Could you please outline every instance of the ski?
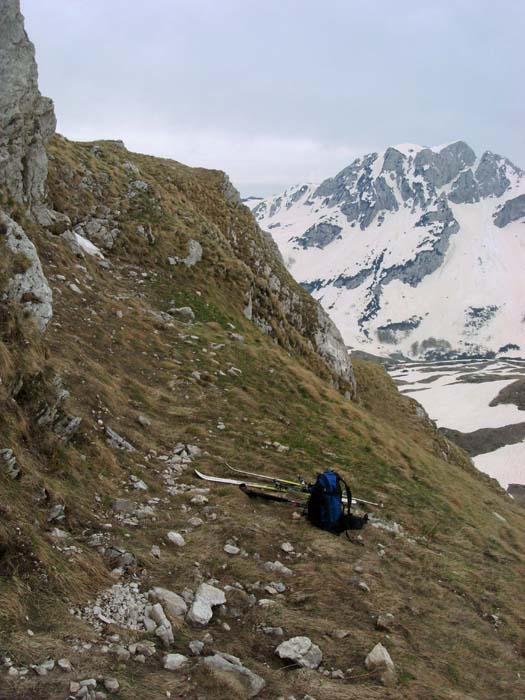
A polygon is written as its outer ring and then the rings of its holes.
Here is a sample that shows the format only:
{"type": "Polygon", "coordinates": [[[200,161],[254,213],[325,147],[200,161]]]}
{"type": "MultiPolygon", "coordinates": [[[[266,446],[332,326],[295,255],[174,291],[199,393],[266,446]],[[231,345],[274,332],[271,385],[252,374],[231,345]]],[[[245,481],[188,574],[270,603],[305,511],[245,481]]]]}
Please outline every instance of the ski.
{"type": "Polygon", "coordinates": [[[282,492],[284,489],[278,486],[267,484],[263,484],[225,477],[217,477],[205,474],[195,469],[194,471],[197,476],[203,480],[231,485],[243,486],[271,491],[282,492]]]}
{"type": "Polygon", "coordinates": [[[231,465],[225,462],[226,465],[231,471],[248,476],[259,478],[277,483],[280,483],[288,485],[297,487],[302,490],[306,490],[307,486],[306,482],[302,480],[298,482],[287,480],[281,478],[264,475],[250,472],[232,467],[231,465]]]}
{"type": "MultiPolygon", "coordinates": [[[[265,491],[278,492],[282,493],[282,492],[287,490],[285,487],[246,481],[224,477],[217,477],[204,474],[196,469],[195,470],[195,474],[200,478],[206,481],[231,485],[242,486],[258,489],[265,491]]],[[[342,502],[346,504],[348,499],[344,496],[342,498],[342,502]]],[[[352,504],[356,506],[357,502],[356,499],[352,499],[352,504]]],[[[292,490],[296,493],[296,488],[292,490]]]]}
{"type": "MultiPolygon", "coordinates": [[[[296,482],[275,477],[246,471],[235,468],[225,462],[226,466],[233,472],[253,477],[270,481],[276,486],[283,485],[283,490],[288,490],[286,486],[295,487],[290,490],[299,490],[308,493],[309,491],[308,485],[304,479],[299,482],[296,482]]],[[[353,497],[352,500],[352,504],[366,504],[374,507],[383,508],[382,504],[366,500],[353,497]]]]}

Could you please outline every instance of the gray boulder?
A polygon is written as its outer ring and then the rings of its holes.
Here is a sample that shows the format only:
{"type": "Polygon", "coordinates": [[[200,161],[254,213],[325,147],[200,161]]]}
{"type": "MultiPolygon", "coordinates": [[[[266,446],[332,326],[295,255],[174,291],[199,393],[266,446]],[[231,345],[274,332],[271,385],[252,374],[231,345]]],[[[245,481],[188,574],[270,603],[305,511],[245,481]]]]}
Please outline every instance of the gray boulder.
{"type": "Polygon", "coordinates": [[[130,452],[134,452],[135,448],[126,440],[115,431],[108,426],[106,426],[105,430],[107,438],[107,442],[110,447],[121,450],[130,452]]]}
{"type": "Polygon", "coordinates": [[[181,669],[186,665],[188,661],[187,657],[183,655],[178,653],[168,654],[164,657],[163,661],[163,665],[164,669],[171,671],[177,671],[181,669]]]}
{"type": "Polygon", "coordinates": [[[275,650],[276,654],[281,658],[293,661],[303,668],[316,669],[320,664],[323,657],[321,649],[311,641],[308,637],[302,636],[298,636],[281,643],[275,650]]]}
{"type": "Polygon", "coordinates": [[[201,625],[206,625],[211,619],[213,615],[213,606],[222,605],[226,603],[226,598],[223,590],[202,582],[197,590],[189,612],[187,616],[188,621],[201,625]]]}
{"type": "Polygon", "coordinates": [[[14,273],[9,281],[6,289],[0,289],[0,300],[3,296],[8,301],[14,301],[21,304],[32,317],[40,330],[44,331],[52,317],[53,312],[52,303],[53,299],[52,292],[44,272],[36,249],[34,245],[20,226],[4,214],[0,213],[0,256],[5,256],[6,252],[10,253],[15,263],[14,273]]]}
{"type": "Polygon", "coordinates": [[[365,660],[365,665],[368,670],[377,673],[384,685],[390,685],[394,683],[396,679],[396,673],[394,664],[387,649],[381,644],[381,643],[377,643],[369,653],[365,660]]]}
{"type": "Polygon", "coordinates": [[[168,313],[176,319],[184,323],[192,323],[195,319],[195,315],[191,307],[173,307],[168,310],[168,313]]]}
{"type": "Polygon", "coordinates": [[[266,683],[263,678],[243,666],[239,658],[232,655],[218,652],[213,655],[203,658],[202,662],[210,669],[234,675],[241,683],[244,687],[249,698],[255,697],[265,687],[266,683]]]}
{"type": "Polygon", "coordinates": [[[183,259],[183,263],[188,267],[192,267],[196,264],[202,259],[203,251],[201,244],[197,241],[193,239],[190,239],[189,244],[189,252],[187,258],[183,259]]]}
{"type": "Polygon", "coordinates": [[[181,596],[167,589],[160,587],[156,587],[149,591],[148,596],[153,602],[157,602],[161,604],[167,617],[170,619],[177,619],[184,618],[187,612],[188,608],[187,604],[181,596]]]}

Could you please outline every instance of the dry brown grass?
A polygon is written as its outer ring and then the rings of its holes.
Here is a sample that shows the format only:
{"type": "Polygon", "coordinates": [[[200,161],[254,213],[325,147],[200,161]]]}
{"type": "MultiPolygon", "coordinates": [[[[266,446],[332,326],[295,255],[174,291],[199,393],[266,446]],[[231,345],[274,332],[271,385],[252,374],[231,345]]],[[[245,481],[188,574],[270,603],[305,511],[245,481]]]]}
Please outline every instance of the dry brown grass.
{"type": "MultiPolygon", "coordinates": [[[[50,184],[53,200],[81,221],[97,200],[79,189],[81,163],[112,176],[102,189],[108,205],[121,210],[122,243],[111,256],[113,271],[104,271],[90,257],[82,262],[92,279],[74,267],[78,262],[61,239],[33,232],[48,275],[78,276],[85,301],[54,279],[56,317],[42,344],[25,318],[12,314],[1,329],[0,446],[15,446],[24,476],[19,483],[0,477],[0,650],[9,650],[18,663],[63,655],[72,657],[76,677],[104,674],[119,677],[122,699],[173,697],[243,697],[237,684],[192,665],[188,674],[172,675],[161,670],[159,660],[119,665],[96,644],[90,654],[71,654],[71,639],[94,640],[93,629],[68,615],[69,606],[86,602],[113,582],[102,557],[85,543],[90,533],[110,522],[112,542],[135,553],[139,564],[135,574],[144,589],[157,584],[180,592],[186,585],[194,589],[201,577],[217,578],[221,585],[267,583],[278,578],[264,569],[261,562],[278,558],[295,569],[284,598],[271,608],[247,607],[239,620],[218,613],[210,626],[215,648],[237,655],[269,683],[261,698],[309,694],[319,699],[492,700],[495,693],[510,700],[523,697],[523,686],[517,675],[524,663],[524,592],[521,580],[525,562],[524,515],[490,480],[475,472],[462,452],[450,447],[398,392],[381,368],[356,361],[361,401],[352,405],[326,383],[327,373],[296,334],[277,319],[283,347],[275,345],[242,317],[242,286],[252,273],[249,268],[254,231],[247,215],[219,204],[220,175],[103,146],[102,157],[91,155],[91,145],[55,140],[50,184]],[[166,499],[159,460],[144,458],[150,450],[166,455],[178,440],[196,443],[208,452],[197,465],[205,471],[224,475],[223,460],[252,471],[312,479],[317,471],[332,465],[348,477],[357,496],[385,502],[380,517],[402,523],[407,538],[368,526],[362,540],[331,537],[292,518],[292,507],[253,502],[232,487],[211,485],[209,499],[218,519],[186,533],[187,547],[178,551],[166,545],[165,532],[186,528],[190,515],[202,515],[186,495],[166,499]],[[326,668],[354,669],[344,682],[284,666],[273,654],[278,641],[255,630],[260,622],[283,626],[286,636],[306,634],[322,647],[326,668]],[[49,396],[55,370],[71,392],[66,411],[83,418],[79,432],[66,447],[33,427],[38,401],[49,396]],[[125,202],[129,175],[118,165],[122,159],[135,162],[163,208],[152,224],[159,244],[145,247],[135,233],[134,223],[152,215],[151,202],[125,202]],[[110,513],[111,500],[124,494],[140,503],[159,496],[156,518],[136,528],[126,528],[110,513]],[[388,646],[399,672],[399,686],[385,690],[363,667],[364,656],[378,640],[388,646]],[[46,511],[56,501],[66,504],[66,524],[82,552],[70,561],[49,541],[46,511]],[[189,236],[202,240],[205,260],[190,271],[166,266],[166,255],[183,254],[189,236]],[[194,306],[198,320],[190,329],[175,322],[171,327],[153,316],[172,302],[194,306]],[[130,440],[138,452],[130,454],[112,451],[106,444],[99,419],[130,440]],[[374,629],[374,615],[393,611],[397,622],[389,635],[374,629]],[[37,389],[16,405],[9,394],[19,379],[37,389]],[[222,546],[234,536],[250,556],[229,558],[222,546]],[[139,475],[149,486],[148,495],[129,490],[129,474],[139,475]],[[234,365],[242,370],[240,377],[216,377],[213,371],[234,365]],[[227,233],[235,216],[240,237],[237,249],[227,233]],[[290,540],[301,558],[284,555],[279,545],[290,540]],[[246,343],[231,342],[228,334],[232,320],[246,343]],[[291,446],[282,454],[264,444],[267,439],[291,446]],[[151,274],[142,285],[128,273],[144,269],[151,274]],[[152,420],[147,430],[136,423],[138,413],[152,420]],[[499,614],[503,624],[496,630],[489,620],[489,614],[499,614]],[[344,641],[333,638],[333,629],[350,630],[344,641]],[[151,545],[161,543],[161,560],[151,557],[151,545]],[[210,376],[198,382],[189,375],[196,369],[210,376]],[[360,579],[370,584],[370,594],[358,588],[360,579]],[[48,501],[34,500],[46,487],[48,501]],[[497,521],[491,511],[503,514],[508,523],[497,521]],[[211,356],[213,342],[225,345],[211,356]],[[441,459],[444,446],[449,450],[448,462],[441,459]],[[215,429],[220,418],[227,430],[215,429]]],[[[67,679],[56,675],[0,689],[1,699],[64,697],[67,679]]],[[[202,631],[185,627],[178,631],[175,651],[186,653],[189,640],[202,637],[202,631]]],[[[189,473],[182,480],[202,487],[189,473]]]]}

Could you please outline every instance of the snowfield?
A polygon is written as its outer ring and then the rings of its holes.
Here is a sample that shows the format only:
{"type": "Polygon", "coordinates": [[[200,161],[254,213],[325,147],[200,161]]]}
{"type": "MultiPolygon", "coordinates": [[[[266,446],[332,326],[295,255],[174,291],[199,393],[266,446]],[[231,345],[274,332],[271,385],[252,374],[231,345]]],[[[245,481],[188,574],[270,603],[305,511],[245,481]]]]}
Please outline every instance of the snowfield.
{"type": "MultiPolygon", "coordinates": [[[[525,422],[525,413],[513,404],[489,405],[502,389],[516,381],[516,377],[525,377],[525,361],[514,360],[506,361],[495,360],[446,363],[429,363],[425,364],[401,363],[390,367],[389,372],[396,382],[400,391],[415,398],[424,407],[430,418],[434,420],[439,428],[448,428],[468,433],[484,428],[496,428],[525,422]],[[493,380],[495,376],[502,378],[493,380]]],[[[505,489],[510,483],[525,484],[525,441],[474,456],[473,461],[477,468],[498,480],[505,489]]]]}

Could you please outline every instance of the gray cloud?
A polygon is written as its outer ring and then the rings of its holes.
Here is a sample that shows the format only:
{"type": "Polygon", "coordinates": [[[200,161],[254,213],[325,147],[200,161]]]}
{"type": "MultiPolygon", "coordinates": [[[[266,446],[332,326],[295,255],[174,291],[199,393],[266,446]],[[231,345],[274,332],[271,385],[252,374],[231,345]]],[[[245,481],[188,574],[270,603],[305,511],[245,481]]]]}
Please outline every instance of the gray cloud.
{"type": "Polygon", "coordinates": [[[488,149],[500,152],[519,164],[525,163],[525,98],[520,87],[525,66],[521,45],[525,14],[525,4],[511,0],[446,0],[438,4],[433,0],[327,0],[324,4],[311,0],[61,0],[21,0],[28,31],[36,45],[43,93],[54,97],[60,131],[72,139],[123,138],[131,149],[172,157],[188,164],[225,169],[243,193],[267,194],[295,181],[317,180],[335,173],[358,154],[404,141],[432,145],[462,138],[478,150],[488,149]]]}

